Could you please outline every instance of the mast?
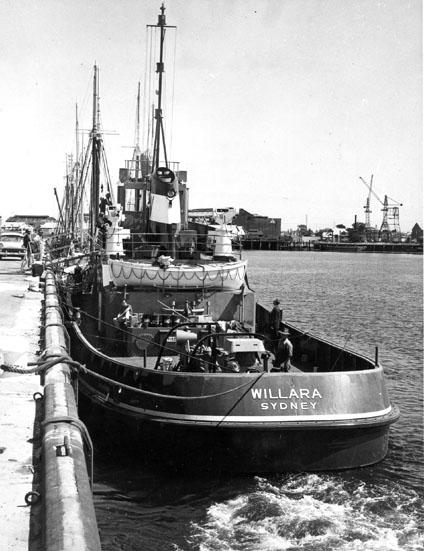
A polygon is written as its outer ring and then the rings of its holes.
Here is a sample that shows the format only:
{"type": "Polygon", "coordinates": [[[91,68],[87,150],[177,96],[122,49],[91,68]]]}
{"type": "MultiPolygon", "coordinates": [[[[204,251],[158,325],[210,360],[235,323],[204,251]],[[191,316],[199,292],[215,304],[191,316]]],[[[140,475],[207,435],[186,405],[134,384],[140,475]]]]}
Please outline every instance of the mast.
{"type": "Polygon", "coordinates": [[[75,179],[77,187],[76,202],[77,202],[76,206],[77,214],[81,220],[77,221],[77,228],[79,222],[80,230],[80,244],[82,250],[83,244],[83,238],[84,216],[83,187],[80,182],[80,158],[79,129],[78,106],[78,102],[75,105],[75,115],[76,119],[75,130],[75,146],[76,152],[75,175],[75,179]]]}
{"type": "Polygon", "coordinates": [[[92,143],[91,159],[92,163],[91,189],[90,198],[90,221],[91,249],[93,251],[95,247],[94,238],[98,214],[99,198],[100,163],[101,137],[99,131],[99,112],[98,108],[99,98],[98,67],[94,64],[93,93],[93,123],[91,135],[92,143]]]}
{"type": "Polygon", "coordinates": [[[74,216],[74,199],[75,185],[73,169],[73,159],[71,154],[69,158],[69,163],[70,169],[68,174],[69,188],[69,197],[68,201],[69,217],[69,229],[72,240],[74,238],[75,223],[74,216]]]}
{"type": "Polygon", "coordinates": [[[135,140],[135,147],[137,148],[139,147],[140,137],[140,82],[138,82],[137,104],[136,113],[136,119],[135,140]]]}
{"type": "MultiPolygon", "coordinates": [[[[133,163],[134,175],[136,182],[142,176],[141,163],[141,152],[139,143],[140,139],[140,82],[138,82],[137,104],[136,113],[135,143],[133,154],[133,163]]],[[[138,210],[138,204],[137,207],[138,210]]]]}
{"type": "Polygon", "coordinates": [[[181,222],[180,184],[177,176],[170,168],[167,155],[163,122],[162,105],[164,62],[164,43],[166,30],[173,27],[166,25],[165,8],[162,3],[157,25],[149,25],[160,32],[159,60],[156,64],[156,71],[158,75],[157,106],[154,112],[154,133],[152,167],[151,173],[149,177],[150,193],[148,224],[149,231],[167,250],[171,249],[175,258],[175,235],[181,222]],[[161,158],[162,151],[163,161],[161,158]]]}
{"type": "Polygon", "coordinates": [[[160,29],[160,44],[159,61],[156,65],[156,71],[158,74],[158,97],[157,108],[155,109],[154,116],[156,122],[155,126],[155,130],[153,150],[153,158],[152,167],[154,172],[159,167],[161,144],[163,150],[165,166],[168,168],[168,163],[163,124],[162,103],[163,78],[164,68],[164,59],[163,61],[164,48],[165,32],[167,28],[177,28],[174,26],[170,26],[166,25],[165,10],[164,4],[160,7],[161,12],[158,16],[158,21],[157,25],[148,25],[148,27],[155,27],[160,29]]]}

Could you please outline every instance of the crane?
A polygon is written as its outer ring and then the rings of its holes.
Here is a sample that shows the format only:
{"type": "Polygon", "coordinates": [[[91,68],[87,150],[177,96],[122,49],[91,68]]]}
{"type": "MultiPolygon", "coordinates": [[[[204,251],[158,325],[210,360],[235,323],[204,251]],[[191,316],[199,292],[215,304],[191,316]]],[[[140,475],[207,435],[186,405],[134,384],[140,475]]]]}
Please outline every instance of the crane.
{"type": "Polygon", "coordinates": [[[367,199],[367,203],[365,207],[366,217],[366,227],[370,227],[368,217],[368,226],[367,223],[367,217],[371,211],[370,208],[370,198],[372,194],[379,202],[382,206],[383,217],[379,232],[380,238],[384,240],[390,240],[394,233],[400,234],[399,215],[399,208],[403,204],[384,194],[384,202],[380,198],[372,188],[373,178],[372,174],[369,185],[361,176],[360,179],[366,186],[369,190],[369,194],[367,199]],[[390,199],[391,203],[388,203],[390,199]]]}
{"type": "Polygon", "coordinates": [[[366,205],[364,206],[365,212],[365,228],[367,229],[371,227],[370,220],[371,209],[370,208],[370,203],[372,191],[373,179],[373,175],[371,175],[370,183],[368,184],[361,176],[360,178],[363,182],[369,189],[369,192],[366,201],[366,205]]]}

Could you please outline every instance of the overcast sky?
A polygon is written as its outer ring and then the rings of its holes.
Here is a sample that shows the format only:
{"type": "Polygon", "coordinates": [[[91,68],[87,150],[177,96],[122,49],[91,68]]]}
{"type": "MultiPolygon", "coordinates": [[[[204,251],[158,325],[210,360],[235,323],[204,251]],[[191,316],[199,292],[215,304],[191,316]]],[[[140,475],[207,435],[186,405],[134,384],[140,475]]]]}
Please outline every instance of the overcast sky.
{"type": "MultiPolygon", "coordinates": [[[[367,191],[359,176],[368,181],[373,173],[375,191],[382,200],[385,193],[400,203],[400,229],[409,231],[417,220],[422,226],[422,8],[420,0],[169,0],[165,2],[168,25],[177,25],[174,98],[172,117],[172,145],[169,157],[188,170],[191,208],[231,206],[282,219],[282,228],[294,228],[307,220],[312,229],[339,224],[351,225],[356,213],[363,222],[367,191]]],[[[91,127],[91,84],[94,61],[99,65],[102,121],[104,129],[118,134],[106,134],[104,138],[113,183],[118,181],[118,171],[131,152],[134,136],[137,81],[145,77],[146,24],[156,24],[160,5],[159,0],[0,0],[0,162],[1,196],[0,215],[25,214],[58,214],[52,188],[63,189],[66,153],[74,153],[75,101],[79,103],[81,128],[91,127]]],[[[381,205],[373,197],[371,224],[381,225],[381,205]]],[[[167,67],[168,91],[174,81],[172,67],[167,67]]],[[[169,53],[173,53],[174,35],[169,31],[169,53]]],[[[168,130],[171,122],[170,113],[165,113],[168,130]]]]}

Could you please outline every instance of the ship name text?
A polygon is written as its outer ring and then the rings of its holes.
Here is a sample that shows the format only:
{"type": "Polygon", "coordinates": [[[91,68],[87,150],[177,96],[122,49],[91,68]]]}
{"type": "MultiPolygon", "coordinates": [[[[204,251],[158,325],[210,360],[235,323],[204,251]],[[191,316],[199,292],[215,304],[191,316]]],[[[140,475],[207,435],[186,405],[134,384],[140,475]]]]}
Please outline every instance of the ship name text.
{"type": "Polygon", "coordinates": [[[302,388],[297,389],[293,388],[285,392],[280,388],[276,389],[266,388],[258,388],[254,389],[251,389],[251,397],[256,400],[261,400],[260,406],[262,410],[306,410],[310,409],[315,410],[317,403],[316,399],[322,399],[322,396],[316,388],[312,389],[302,388]]]}

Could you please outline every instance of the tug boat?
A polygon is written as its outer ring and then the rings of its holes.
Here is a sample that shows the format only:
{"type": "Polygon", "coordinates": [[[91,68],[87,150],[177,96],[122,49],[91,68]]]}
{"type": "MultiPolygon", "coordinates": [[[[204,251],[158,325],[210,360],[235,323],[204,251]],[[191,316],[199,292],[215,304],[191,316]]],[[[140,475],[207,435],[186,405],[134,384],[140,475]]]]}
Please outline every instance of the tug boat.
{"type": "MultiPolygon", "coordinates": [[[[258,302],[247,280],[247,263],[235,249],[234,228],[188,224],[186,173],[167,161],[162,120],[161,93],[164,67],[163,46],[167,27],[163,4],[157,25],[150,26],[160,35],[158,74],[158,105],[155,111],[155,133],[153,153],[142,152],[137,142],[131,159],[121,171],[117,205],[108,204],[104,212],[110,223],[107,227],[95,227],[92,216],[91,231],[100,234],[101,240],[92,239],[89,260],[62,270],[55,263],[55,272],[70,330],[72,358],[85,365],[78,380],[82,418],[96,419],[111,441],[154,460],[181,469],[200,467],[242,472],[316,471],[355,468],[380,462],[387,454],[390,425],[396,421],[400,412],[389,400],[383,369],[379,362],[338,346],[279,320],[276,327],[269,309],[258,302]],[[294,350],[288,367],[278,359],[281,342],[288,335],[294,350]]],[[[96,216],[99,203],[99,183],[93,173],[91,195],[96,216]]],[[[94,121],[92,136],[93,152],[101,152],[101,135],[94,121]]]]}

